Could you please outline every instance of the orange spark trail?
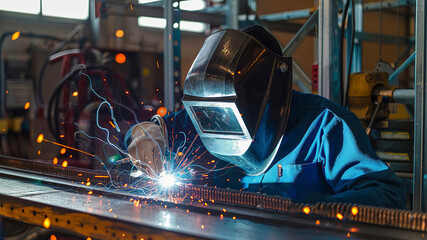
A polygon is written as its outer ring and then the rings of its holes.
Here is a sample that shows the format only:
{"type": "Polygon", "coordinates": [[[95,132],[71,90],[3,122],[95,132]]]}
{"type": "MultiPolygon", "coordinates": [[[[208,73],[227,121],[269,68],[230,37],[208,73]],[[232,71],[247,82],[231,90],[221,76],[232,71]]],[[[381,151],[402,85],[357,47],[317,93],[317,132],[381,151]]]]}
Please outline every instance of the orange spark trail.
{"type": "Polygon", "coordinates": [[[113,128],[117,128],[116,127],[111,121],[108,122],[111,124],[113,128]]]}
{"type": "Polygon", "coordinates": [[[73,150],[86,154],[90,156],[95,157],[95,155],[91,154],[81,150],[65,145],[51,141],[44,139],[43,140],[43,141],[54,144],[55,145],[67,148],[73,150]]]}

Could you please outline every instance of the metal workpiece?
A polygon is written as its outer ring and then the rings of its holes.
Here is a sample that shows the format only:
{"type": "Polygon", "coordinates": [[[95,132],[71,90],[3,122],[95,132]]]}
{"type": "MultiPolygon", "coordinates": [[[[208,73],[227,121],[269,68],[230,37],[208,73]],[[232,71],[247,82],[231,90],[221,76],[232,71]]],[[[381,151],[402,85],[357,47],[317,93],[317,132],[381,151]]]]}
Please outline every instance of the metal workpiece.
{"type": "MultiPolygon", "coordinates": [[[[279,196],[273,196],[257,193],[211,187],[191,185],[184,185],[171,188],[167,194],[159,195],[157,199],[138,196],[137,188],[130,192],[122,191],[118,188],[106,188],[98,184],[88,185],[62,178],[47,176],[49,171],[58,171],[45,164],[26,162],[20,165],[16,161],[2,161],[0,169],[0,215],[20,221],[66,232],[74,235],[96,239],[186,239],[193,238],[216,239],[257,239],[267,236],[278,239],[286,236],[290,238],[323,239],[342,239],[350,237],[369,239],[377,239],[381,237],[389,239],[419,239],[426,231],[426,214],[345,203],[320,203],[314,204],[294,203],[289,199],[279,196]],[[17,167],[23,167],[27,172],[22,171],[17,167]],[[39,170],[42,174],[33,174],[39,170]]],[[[74,168],[72,172],[78,177],[83,177],[87,170],[74,168]]]]}

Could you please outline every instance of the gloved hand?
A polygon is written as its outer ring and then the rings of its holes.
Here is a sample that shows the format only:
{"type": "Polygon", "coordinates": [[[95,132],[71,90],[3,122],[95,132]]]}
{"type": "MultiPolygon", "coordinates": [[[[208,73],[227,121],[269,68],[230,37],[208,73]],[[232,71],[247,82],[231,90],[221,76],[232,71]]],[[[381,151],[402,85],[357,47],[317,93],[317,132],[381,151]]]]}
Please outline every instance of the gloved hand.
{"type": "Polygon", "coordinates": [[[147,177],[158,177],[164,169],[166,160],[165,157],[165,152],[168,146],[168,138],[166,129],[163,118],[157,115],[155,115],[151,120],[151,122],[142,122],[134,126],[131,133],[131,142],[128,148],[130,158],[135,167],[147,177]],[[158,124],[154,123],[158,121],[158,124]]]}

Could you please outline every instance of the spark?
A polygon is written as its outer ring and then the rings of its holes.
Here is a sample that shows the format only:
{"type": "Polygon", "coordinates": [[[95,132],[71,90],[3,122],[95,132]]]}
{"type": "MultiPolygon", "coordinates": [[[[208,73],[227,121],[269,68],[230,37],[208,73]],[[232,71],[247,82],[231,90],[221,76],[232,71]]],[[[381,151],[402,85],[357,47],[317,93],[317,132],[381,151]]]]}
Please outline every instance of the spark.
{"type": "Polygon", "coordinates": [[[94,192],[90,191],[89,190],[88,195],[92,195],[93,193],[94,192]]]}
{"type": "Polygon", "coordinates": [[[60,154],[65,154],[66,153],[66,149],[64,148],[63,148],[60,150],[60,154]]]}
{"type": "Polygon", "coordinates": [[[56,236],[52,234],[50,237],[50,240],[57,240],[57,237],[56,236]]]}
{"type": "Polygon", "coordinates": [[[20,31],[17,31],[12,35],[11,40],[13,40],[13,41],[18,39],[20,36],[20,31]]]}
{"type": "Polygon", "coordinates": [[[351,212],[353,215],[357,215],[359,211],[357,207],[352,207],[351,212]]]}
{"type": "Polygon", "coordinates": [[[43,224],[43,228],[44,226],[47,230],[50,226],[51,222],[49,218],[45,218],[43,224]]]}
{"type": "Polygon", "coordinates": [[[320,221],[318,220],[316,220],[316,225],[319,225],[320,223],[320,221]]]}
{"type": "Polygon", "coordinates": [[[42,139],[42,141],[44,141],[58,146],[65,147],[63,148],[62,148],[60,153],[63,154],[66,152],[65,148],[71,149],[72,150],[77,151],[90,156],[95,157],[95,155],[91,154],[81,150],[65,145],[51,141],[50,141],[46,139],[42,139]]]}
{"type": "Polygon", "coordinates": [[[30,105],[30,102],[27,102],[24,107],[25,110],[29,109],[30,105]]]}
{"type": "Polygon", "coordinates": [[[337,213],[336,216],[339,220],[343,220],[344,217],[343,216],[341,213],[337,213]]]}
{"type": "Polygon", "coordinates": [[[54,166],[55,165],[58,163],[58,159],[59,158],[55,157],[52,162],[53,162],[54,166]]]}
{"type": "Polygon", "coordinates": [[[64,161],[62,164],[62,167],[65,168],[68,166],[68,161],[64,161]]]}
{"type": "Polygon", "coordinates": [[[44,135],[43,134],[39,134],[37,138],[37,143],[41,143],[44,139],[44,135]]]}
{"type": "Polygon", "coordinates": [[[311,211],[309,207],[307,207],[307,206],[303,208],[303,212],[308,215],[311,211]]]}
{"type": "Polygon", "coordinates": [[[117,31],[116,29],[115,36],[118,38],[122,38],[124,35],[124,31],[120,29],[118,29],[117,31]]]}
{"type": "Polygon", "coordinates": [[[101,175],[96,175],[95,178],[109,178],[109,176],[101,175]]]}
{"type": "Polygon", "coordinates": [[[73,92],[72,96],[74,96],[74,97],[78,96],[78,92],[76,91],[74,92],[73,92]]]}

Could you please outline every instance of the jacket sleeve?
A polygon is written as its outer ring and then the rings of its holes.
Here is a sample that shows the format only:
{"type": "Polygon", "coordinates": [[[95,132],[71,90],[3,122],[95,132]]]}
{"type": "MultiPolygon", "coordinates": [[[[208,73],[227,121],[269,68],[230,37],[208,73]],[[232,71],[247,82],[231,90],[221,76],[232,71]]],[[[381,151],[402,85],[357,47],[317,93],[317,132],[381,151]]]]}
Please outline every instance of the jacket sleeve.
{"type": "Polygon", "coordinates": [[[323,162],[323,172],[328,183],[336,194],[327,198],[327,201],[340,202],[347,202],[378,206],[394,208],[406,208],[406,190],[404,184],[386,164],[382,160],[378,158],[359,120],[352,114],[348,114],[341,118],[335,117],[325,128],[325,133],[323,137],[320,157],[323,162]]]}

